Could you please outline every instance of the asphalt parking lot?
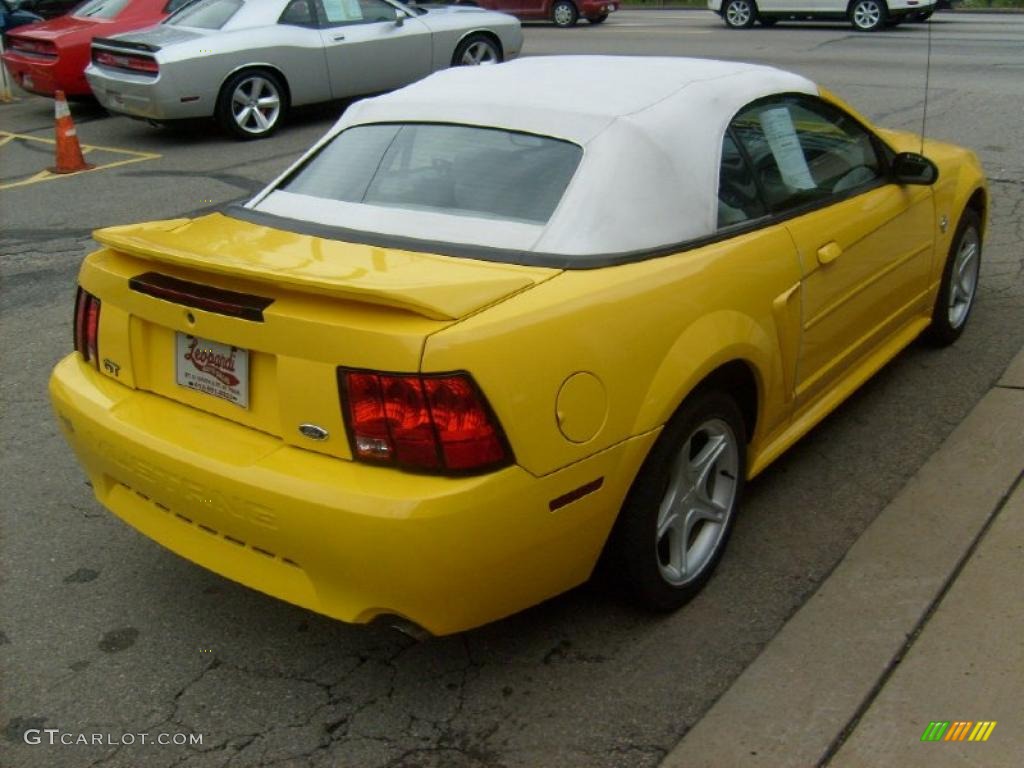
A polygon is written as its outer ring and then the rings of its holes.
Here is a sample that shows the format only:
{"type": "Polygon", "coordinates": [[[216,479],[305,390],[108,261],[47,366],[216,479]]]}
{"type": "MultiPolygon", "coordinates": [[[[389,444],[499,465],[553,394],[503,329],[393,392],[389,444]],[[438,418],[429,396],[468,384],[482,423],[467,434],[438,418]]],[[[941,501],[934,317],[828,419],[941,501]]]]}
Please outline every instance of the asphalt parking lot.
{"type": "MultiPolygon", "coordinates": [[[[676,615],[656,618],[633,610],[619,598],[588,585],[504,621],[465,634],[418,643],[387,629],[346,626],[252,592],[185,562],[127,528],[99,507],[53,422],[44,388],[50,367],[70,349],[75,273],[96,226],[196,214],[244,197],[278,174],[337,118],[339,104],[304,111],[267,142],[236,143],[206,125],[170,130],[107,115],[92,105],[73,106],[78,132],[98,170],[70,177],[39,175],[51,163],[52,101],[27,96],[0,107],[0,411],[3,591],[0,595],[0,662],[3,670],[0,763],[5,766],[458,766],[654,766],[672,748],[825,578],[858,536],[990,386],[1024,342],[1024,141],[1019,128],[1024,98],[1024,15],[937,14],[932,24],[927,133],[975,148],[990,175],[992,206],[978,305],[962,340],[941,352],[916,343],[750,486],[726,559],[705,593],[676,615]],[[201,733],[201,746],[25,745],[22,734],[33,727],[80,733],[201,733]]],[[[564,30],[528,24],[524,54],[597,53],[715,56],[778,65],[812,77],[888,128],[921,129],[929,28],[916,24],[865,36],[842,24],[786,25],[734,33],[710,13],[652,11],[616,13],[605,25],[564,30]]]]}

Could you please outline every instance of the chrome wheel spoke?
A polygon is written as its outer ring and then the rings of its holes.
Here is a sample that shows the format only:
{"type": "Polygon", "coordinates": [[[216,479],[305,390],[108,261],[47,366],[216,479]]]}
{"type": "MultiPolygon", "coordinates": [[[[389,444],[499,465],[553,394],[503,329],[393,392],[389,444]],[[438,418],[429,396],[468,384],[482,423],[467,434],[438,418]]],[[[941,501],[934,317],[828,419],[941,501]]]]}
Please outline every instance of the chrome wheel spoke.
{"type": "Polygon", "coordinates": [[[696,457],[689,462],[690,475],[693,481],[694,490],[699,493],[705,492],[710,477],[720,456],[727,446],[725,435],[712,436],[696,457]]]}
{"type": "Polygon", "coordinates": [[[671,573],[678,579],[685,577],[687,570],[687,545],[689,538],[689,528],[691,523],[687,516],[673,512],[659,529],[658,538],[659,544],[667,539],[667,545],[665,549],[668,555],[667,562],[663,564],[663,568],[671,573]]]}
{"type": "Polygon", "coordinates": [[[261,130],[265,130],[270,127],[270,123],[266,116],[258,109],[253,108],[252,111],[252,115],[254,118],[258,128],[261,130]]]}
{"type": "Polygon", "coordinates": [[[698,497],[693,503],[690,513],[694,521],[703,520],[718,524],[724,522],[726,516],[727,510],[723,505],[713,499],[708,497],[702,498],[698,497]]]}

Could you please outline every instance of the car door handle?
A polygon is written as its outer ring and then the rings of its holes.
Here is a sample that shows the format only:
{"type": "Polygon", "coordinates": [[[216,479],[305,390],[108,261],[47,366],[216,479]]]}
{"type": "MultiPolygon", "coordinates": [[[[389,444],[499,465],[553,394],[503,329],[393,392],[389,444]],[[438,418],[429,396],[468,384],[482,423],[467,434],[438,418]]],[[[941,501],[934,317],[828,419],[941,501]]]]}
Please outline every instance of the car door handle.
{"type": "Polygon", "coordinates": [[[333,38],[334,41],[342,41],[346,40],[344,35],[339,35],[334,37],[333,38]]]}
{"type": "Polygon", "coordinates": [[[817,252],[817,256],[819,264],[824,265],[830,264],[840,257],[843,251],[840,245],[833,241],[819,248],[817,252]]]}

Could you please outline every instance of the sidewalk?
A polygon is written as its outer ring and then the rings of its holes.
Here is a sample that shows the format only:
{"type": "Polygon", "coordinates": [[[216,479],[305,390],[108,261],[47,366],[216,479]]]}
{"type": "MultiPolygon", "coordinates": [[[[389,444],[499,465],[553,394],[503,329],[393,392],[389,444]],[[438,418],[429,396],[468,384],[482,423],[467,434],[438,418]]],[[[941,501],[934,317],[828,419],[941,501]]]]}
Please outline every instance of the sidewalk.
{"type": "Polygon", "coordinates": [[[1024,351],[1020,352],[999,381],[857,541],[823,585],[665,759],[661,768],[699,768],[854,766],[1018,766],[1024,754],[1024,382],[1024,351]],[[988,741],[921,741],[931,721],[996,721],[988,741]]]}

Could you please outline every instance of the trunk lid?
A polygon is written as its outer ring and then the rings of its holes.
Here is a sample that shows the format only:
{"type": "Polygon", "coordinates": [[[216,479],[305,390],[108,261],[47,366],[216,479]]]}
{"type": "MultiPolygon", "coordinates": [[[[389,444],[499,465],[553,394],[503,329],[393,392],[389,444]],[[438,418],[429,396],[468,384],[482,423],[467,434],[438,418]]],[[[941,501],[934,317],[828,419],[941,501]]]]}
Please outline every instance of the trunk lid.
{"type": "Polygon", "coordinates": [[[167,24],[157,24],[156,26],[120,34],[114,37],[96,39],[97,43],[105,47],[125,47],[130,48],[134,45],[142,45],[156,49],[165,48],[180,43],[191,41],[208,35],[212,31],[190,28],[184,28],[167,24]]]}
{"type": "Polygon", "coordinates": [[[126,385],[151,392],[282,438],[289,443],[343,458],[351,458],[338,392],[337,366],[410,373],[419,372],[426,338],[460,319],[553,277],[559,270],[493,263],[346,243],[270,228],[215,214],[192,220],[181,219],[97,230],[94,237],[107,248],[87,257],[80,276],[82,287],[100,299],[99,370],[126,385]],[[310,436],[319,431],[300,427],[312,425],[329,435],[325,440],[310,436]]]}

